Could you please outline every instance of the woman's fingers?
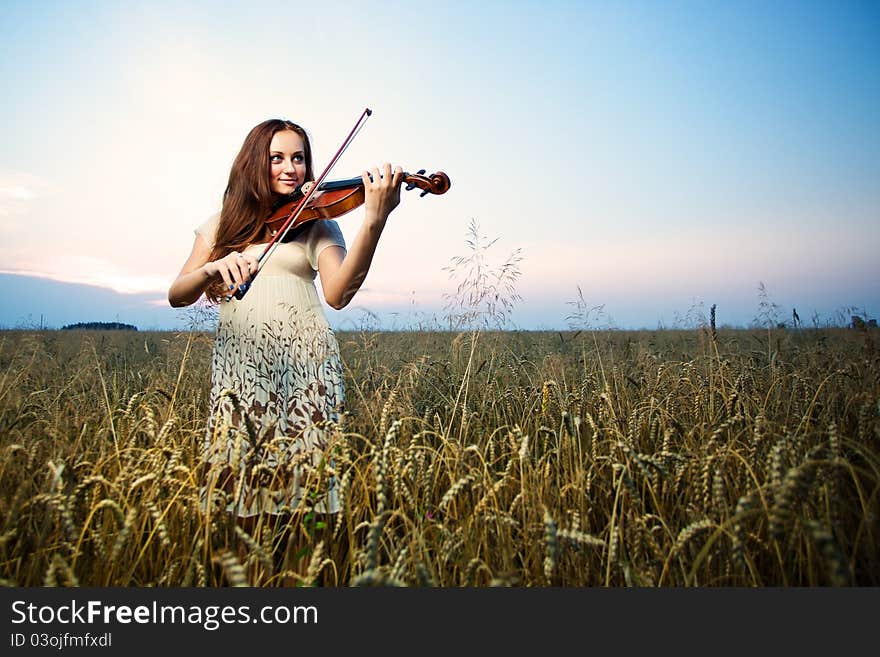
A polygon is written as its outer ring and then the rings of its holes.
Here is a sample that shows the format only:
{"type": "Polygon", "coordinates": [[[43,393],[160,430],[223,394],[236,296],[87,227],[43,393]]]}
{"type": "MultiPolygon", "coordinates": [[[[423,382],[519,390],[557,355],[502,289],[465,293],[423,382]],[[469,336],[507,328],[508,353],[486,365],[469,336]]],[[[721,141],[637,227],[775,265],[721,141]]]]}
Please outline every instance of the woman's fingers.
{"type": "Polygon", "coordinates": [[[251,279],[251,261],[249,257],[237,252],[233,252],[230,256],[232,256],[232,268],[236,286],[240,286],[251,279]]]}
{"type": "Polygon", "coordinates": [[[227,292],[226,301],[230,300],[237,290],[243,291],[244,284],[252,280],[259,267],[259,259],[252,255],[234,251],[222,258],[208,264],[215,270],[222,280],[227,292]]]}
{"type": "Polygon", "coordinates": [[[248,263],[248,269],[251,276],[257,271],[258,267],[258,259],[251,255],[245,253],[245,258],[248,263]]]}
{"type": "Polygon", "coordinates": [[[399,203],[400,197],[400,185],[403,175],[402,168],[398,166],[392,170],[392,165],[386,161],[379,167],[374,167],[372,171],[372,182],[367,176],[367,171],[363,172],[362,177],[364,181],[367,210],[384,220],[399,203]]]}
{"type": "Polygon", "coordinates": [[[215,262],[217,270],[223,280],[224,284],[228,290],[232,291],[241,286],[252,278],[253,274],[257,269],[257,260],[255,257],[237,252],[232,252],[223,258],[215,262]]]}
{"type": "Polygon", "coordinates": [[[374,167],[371,172],[367,170],[362,171],[362,177],[365,187],[375,189],[386,189],[397,186],[402,179],[403,171],[400,166],[394,167],[389,163],[385,162],[379,167],[374,167]]]}
{"type": "Polygon", "coordinates": [[[218,273],[221,277],[227,290],[233,290],[235,287],[233,280],[230,274],[229,269],[225,262],[225,259],[219,259],[215,263],[218,273]]]}

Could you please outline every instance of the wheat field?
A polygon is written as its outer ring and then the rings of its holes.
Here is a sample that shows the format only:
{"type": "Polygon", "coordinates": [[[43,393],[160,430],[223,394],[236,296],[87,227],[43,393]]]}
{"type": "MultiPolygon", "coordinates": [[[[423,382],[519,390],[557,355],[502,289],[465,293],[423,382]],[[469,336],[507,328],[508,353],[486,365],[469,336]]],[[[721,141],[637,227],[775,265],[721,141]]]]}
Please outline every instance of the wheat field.
{"type": "Polygon", "coordinates": [[[804,586],[875,586],[880,584],[880,355],[877,332],[846,329],[695,331],[339,333],[348,399],[344,421],[333,428],[328,462],[308,471],[308,485],[319,492],[332,475],[339,485],[342,511],[330,519],[314,512],[307,498],[287,526],[238,526],[222,514],[205,515],[199,505],[198,448],[207,424],[211,334],[110,331],[3,331],[0,339],[0,578],[5,586],[353,586],[804,586]],[[277,562],[279,542],[295,559],[277,562]]]}

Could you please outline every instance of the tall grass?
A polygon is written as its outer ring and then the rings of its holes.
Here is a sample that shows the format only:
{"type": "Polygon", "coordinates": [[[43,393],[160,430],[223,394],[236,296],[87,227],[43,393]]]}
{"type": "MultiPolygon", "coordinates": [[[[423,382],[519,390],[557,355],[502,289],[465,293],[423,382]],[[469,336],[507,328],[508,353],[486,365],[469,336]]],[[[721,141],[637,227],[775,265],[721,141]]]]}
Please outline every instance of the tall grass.
{"type": "Polygon", "coordinates": [[[335,427],[327,467],[309,470],[309,485],[318,491],[332,474],[340,484],[342,512],[325,519],[307,505],[291,539],[304,561],[299,569],[272,560],[276,541],[287,539],[282,527],[237,528],[224,514],[205,515],[198,503],[197,450],[207,424],[211,335],[198,333],[0,332],[0,577],[6,585],[158,586],[283,585],[548,586],[776,586],[880,584],[878,487],[880,483],[880,360],[875,333],[837,329],[785,331],[771,328],[751,331],[377,333],[340,333],[348,403],[343,423],[335,427]]]}

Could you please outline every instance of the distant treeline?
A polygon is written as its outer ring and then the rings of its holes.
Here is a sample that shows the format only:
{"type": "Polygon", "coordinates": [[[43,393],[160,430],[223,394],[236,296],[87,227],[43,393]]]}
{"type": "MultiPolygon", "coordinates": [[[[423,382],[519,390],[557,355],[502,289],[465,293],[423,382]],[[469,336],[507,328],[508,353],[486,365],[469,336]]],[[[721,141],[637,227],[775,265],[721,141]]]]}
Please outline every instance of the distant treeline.
{"type": "Polygon", "coordinates": [[[136,326],[128,324],[116,322],[82,322],[63,326],[62,330],[80,329],[87,330],[127,330],[136,331],[138,330],[136,326]]]}

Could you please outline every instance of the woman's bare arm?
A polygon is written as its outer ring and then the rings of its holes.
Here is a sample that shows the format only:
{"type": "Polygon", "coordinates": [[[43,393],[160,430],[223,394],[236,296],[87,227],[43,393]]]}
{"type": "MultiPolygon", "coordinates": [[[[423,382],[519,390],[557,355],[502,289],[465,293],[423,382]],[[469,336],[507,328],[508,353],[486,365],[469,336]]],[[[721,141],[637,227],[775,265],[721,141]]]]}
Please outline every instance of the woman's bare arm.
{"type": "Polygon", "coordinates": [[[375,253],[378,242],[389,215],[399,205],[400,195],[400,184],[403,173],[401,168],[397,166],[392,175],[391,164],[385,163],[381,177],[378,169],[373,169],[372,182],[365,171],[362,176],[365,187],[365,203],[366,213],[363,225],[354,240],[347,254],[341,247],[335,246],[324,249],[319,256],[318,267],[325,299],[330,306],[336,309],[341,309],[349,303],[360,288],[368,273],[375,253]]]}

